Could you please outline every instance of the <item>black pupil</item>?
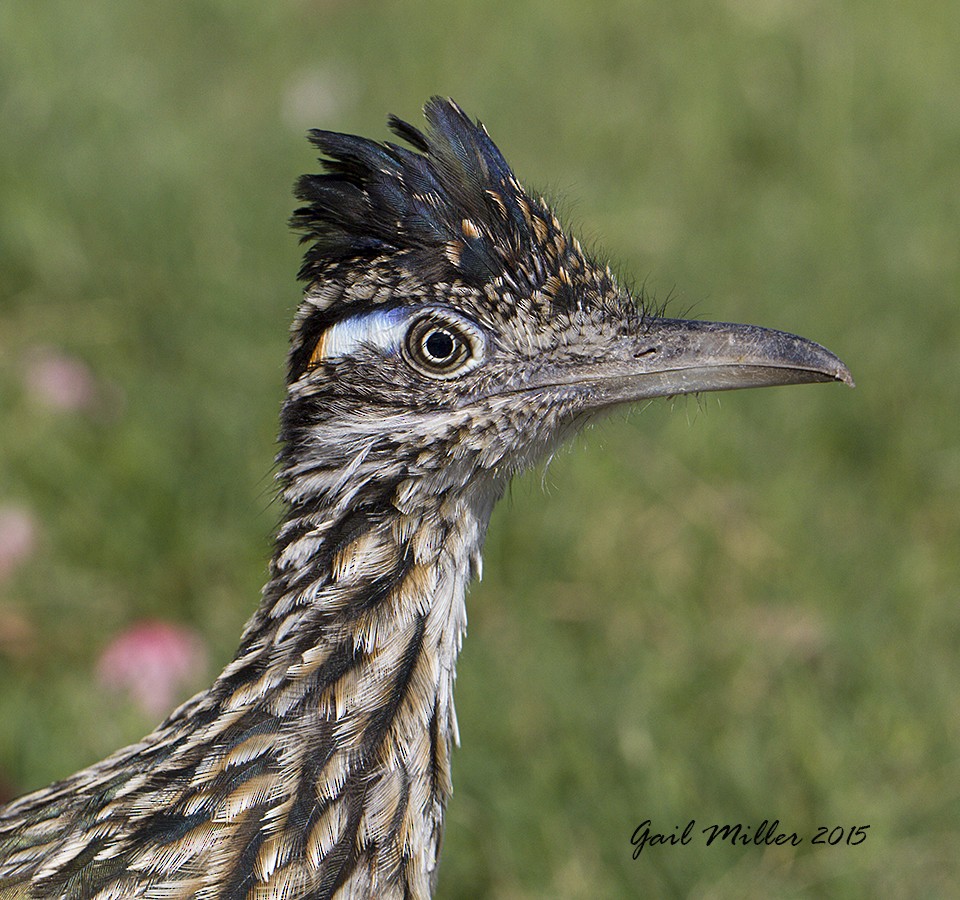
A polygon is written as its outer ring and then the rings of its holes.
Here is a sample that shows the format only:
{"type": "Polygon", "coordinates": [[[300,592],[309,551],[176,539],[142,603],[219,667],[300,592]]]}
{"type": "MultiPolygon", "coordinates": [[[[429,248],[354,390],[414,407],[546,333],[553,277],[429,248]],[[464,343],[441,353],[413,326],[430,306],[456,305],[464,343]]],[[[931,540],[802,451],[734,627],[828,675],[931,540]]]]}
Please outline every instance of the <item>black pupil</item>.
{"type": "Polygon", "coordinates": [[[427,355],[434,361],[439,362],[447,361],[454,353],[455,345],[454,338],[449,332],[437,329],[431,332],[425,340],[423,345],[427,355]]]}

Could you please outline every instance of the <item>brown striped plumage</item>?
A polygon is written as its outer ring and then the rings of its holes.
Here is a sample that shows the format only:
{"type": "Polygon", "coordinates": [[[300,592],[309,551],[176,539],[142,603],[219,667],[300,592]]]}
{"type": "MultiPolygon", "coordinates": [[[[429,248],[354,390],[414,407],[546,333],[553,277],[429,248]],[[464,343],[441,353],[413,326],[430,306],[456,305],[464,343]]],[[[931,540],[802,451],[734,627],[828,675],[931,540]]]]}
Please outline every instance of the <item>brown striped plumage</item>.
{"type": "Polygon", "coordinates": [[[0,808],[0,898],[202,898],[216,900],[271,898],[428,898],[435,883],[456,726],[452,697],[455,665],[466,623],[464,589],[480,570],[480,553],[491,510],[513,474],[536,461],[598,411],[646,397],[804,381],[851,380],[839,359],[804,339],[756,328],[663,319],[641,308],[565,232],[543,202],[526,194],[483,129],[449,101],[434,99],[426,106],[427,134],[394,119],[390,125],[413,149],[320,131],[311,136],[324,155],[324,174],[301,179],[295,224],[309,243],[301,276],[308,283],[292,331],[278,479],[286,509],[261,603],[244,632],[237,655],[210,688],[188,701],[148,736],[88,769],[0,808]]]}

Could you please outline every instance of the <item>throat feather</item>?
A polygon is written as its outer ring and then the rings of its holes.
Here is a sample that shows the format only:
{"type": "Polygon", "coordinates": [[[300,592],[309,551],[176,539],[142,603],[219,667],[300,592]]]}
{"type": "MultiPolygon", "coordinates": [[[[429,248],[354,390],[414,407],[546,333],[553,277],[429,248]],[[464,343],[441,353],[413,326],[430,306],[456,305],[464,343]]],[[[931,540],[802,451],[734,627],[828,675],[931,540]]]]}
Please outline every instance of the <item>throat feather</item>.
{"type": "MultiPolygon", "coordinates": [[[[227,703],[238,714],[244,706],[254,721],[263,711],[287,720],[281,731],[287,746],[271,755],[291,770],[278,776],[315,796],[323,825],[310,829],[300,864],[342,884],[370,884],[372,891],[395,880],[400,869],[414,896],[428,896],[438,858],[444,809],[451,791],[450,752],[458,738],[453,699],[456,661],[466,627],[465,593],[470,572],[475,570],[487,522],[465,501],[433,499],[414,514],[407,488],[403,513],[391,504],[362,515],[298,517],[293,510],[282,532],[290,536],[276,551],[272,580],[245,639],[251,663],[258,656],[259,676],[234,689],[227,703]],[[332,846],[349,847],[337,877],[329,873],[332,846]]],[[[277,848],[268,843],[257,866],[269,882],[288,877],[293,858],[280,867],[277,848]]]]}

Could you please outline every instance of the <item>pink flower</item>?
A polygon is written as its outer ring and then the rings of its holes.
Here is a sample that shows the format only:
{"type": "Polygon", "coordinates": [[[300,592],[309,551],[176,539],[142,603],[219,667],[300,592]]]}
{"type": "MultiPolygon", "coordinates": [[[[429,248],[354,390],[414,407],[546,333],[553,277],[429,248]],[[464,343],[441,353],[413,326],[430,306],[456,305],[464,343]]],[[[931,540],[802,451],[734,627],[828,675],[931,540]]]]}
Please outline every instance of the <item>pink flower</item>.
{"type": "Polygon", "coordinates": [[[99,392],[95,378],[86,364],[55,349],[46,347],[37,349],[27,363],[24,375],[26,388],[37,403],[55,410],[69,412],[90,410],[97,403],[99,392]]]}
{"type": "Polygon", "coordinates": [[[207,666],[207,651],[204,643],[197,633],[187,628],[156,620],[148,620],[138,623],[117,635],[104,650],[97,664],[97,675],[101,685],[128,694],[143,712],[154,717],[170,712],[180,696],[205,674],[207,666]]]}
{"type": "Polygon", "coordinates": [[[0,507],[0,581],[9,576],[17,566],[33,554],[37,543],[37,528],[34,517],[27,509],[14,506],[0,507]]]}

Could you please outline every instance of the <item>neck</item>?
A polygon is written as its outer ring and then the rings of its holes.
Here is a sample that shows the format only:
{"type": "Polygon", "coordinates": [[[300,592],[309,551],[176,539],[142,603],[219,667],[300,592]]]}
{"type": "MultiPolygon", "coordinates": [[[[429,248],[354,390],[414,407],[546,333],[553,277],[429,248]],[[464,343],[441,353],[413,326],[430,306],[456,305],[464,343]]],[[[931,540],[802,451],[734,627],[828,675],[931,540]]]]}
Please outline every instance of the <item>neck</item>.
{"type": "Polygon", "coordinates": [[[357,896],[381,896],[403,884],[406,896],[428,896],[432,889],[441,840],[443,812],[451,791],[450,750],[457,733],[452,694],[456,660],[466,626],[465,589],[471,575],[478,574],[480,551],[494,497],[437,489],[433,479],[402,474],[410,467],[379,459],[372,445],[360,443],[349,458],[311,464],[289,460],[281,476],[289,512],[280,530],[263,601],[245,631],[238,654],[212,688],[222,717],[251,754],[257,754],[266,728],[273,758],[282,762],[281,780],[288,785],[277,831],[286,842],[299,832],[302,846],[259,850],[261,870],[295,864],[312,885],[355,887],[357,896]]]}

